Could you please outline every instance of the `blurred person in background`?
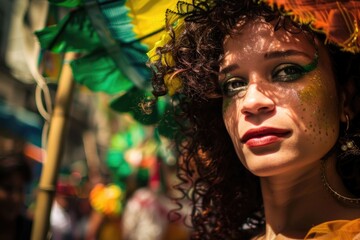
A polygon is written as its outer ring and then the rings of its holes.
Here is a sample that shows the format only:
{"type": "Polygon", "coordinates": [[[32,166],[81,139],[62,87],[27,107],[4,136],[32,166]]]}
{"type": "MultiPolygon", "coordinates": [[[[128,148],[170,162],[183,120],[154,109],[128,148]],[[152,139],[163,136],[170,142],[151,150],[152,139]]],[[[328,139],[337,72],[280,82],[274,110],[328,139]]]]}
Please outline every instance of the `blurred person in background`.
{"type": "MultiPolygon", "coordinates": [[[[126,240],[185,240],[190,239],[190,233],[191,229],[184,225],[184,221],[189,214],[188,201],[180,201],[182,206],[181,210],[176,213],[172,210],[179,209],[179,205],[173,201],[177,194],[174,187],[179,181],[176,176],[176,166],[166,163],[167,161],[159,156],[151,156],[153,159],[150,172],[149,180],[147,186],[140,187],[130,196],[124,208],[122,225],[123,239],[126,240]]],[[[145,162],[147,159],[143,159],[145,162]]]]}
{"type": "Polygon", "coordinates": [[[24,202],[25,198],[25,187],[31,180],[31,169],[25,157],[22,153],[18,152],[4,153],[3,150],[0,154],[0,228],[0,239],[3,240],[21,240],[30,239],[31,233],[32,220],[27,218],[25,214],[25,206],[24,202]]]}
{"type": "Polygon", "coordinates": [[[74,186],[66,182],[59,181],[56,188],[56,192],[51,212],[50,216],[51,236],[51,240],[70,240],[74,239],[74,220],[75,208],[74,210],[75,197],[76,195],[74,186]]]}

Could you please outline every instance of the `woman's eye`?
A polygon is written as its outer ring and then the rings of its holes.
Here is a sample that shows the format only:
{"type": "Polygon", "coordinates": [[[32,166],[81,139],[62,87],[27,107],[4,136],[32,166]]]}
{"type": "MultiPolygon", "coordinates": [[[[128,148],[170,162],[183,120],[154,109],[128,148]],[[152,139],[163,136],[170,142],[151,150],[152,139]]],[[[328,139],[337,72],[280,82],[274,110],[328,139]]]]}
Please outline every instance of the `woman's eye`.
{"type": "Polygon", "coordinates": [[[234,77],[225,81],[225,82],[222,87],[223,94],[228,97],[231,97],[237,94],[238,93],[244,92],[246,90],[248,83],[243,79],[238,77],[234,77]]]}
{"type": "Polygon", "coordinates": [[[303,76],[306,72],[304,68],[302,66],[295,64],[281,64],[274,69],[272,75],[272,80],[276,82],[289,82],[294,81],[298,79],[303,76]]]}

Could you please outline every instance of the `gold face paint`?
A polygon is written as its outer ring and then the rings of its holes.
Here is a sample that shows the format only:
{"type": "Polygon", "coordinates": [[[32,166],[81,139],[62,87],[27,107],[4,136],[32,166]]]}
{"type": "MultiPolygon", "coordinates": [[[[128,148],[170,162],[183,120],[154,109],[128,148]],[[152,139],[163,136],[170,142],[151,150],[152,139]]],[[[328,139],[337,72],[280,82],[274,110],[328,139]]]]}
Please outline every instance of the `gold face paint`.
{"type": "Polygon", "coordinates": [[[327,141],[327,137],[331,134],[335,134],[335,130],[332,126],[331,121],[328,116],[328,111],[331,111],[331,108],[321,108],[319,107],[313,108],[310,106],[323,106],[327,102],[329,105],[329,100],[334,96],[323,94],[328,91],[326,84],[326,79],[323,79],[320,71],[316,70],[313,75],[309,77],[309,84],[297,93],[304,111],[305,115],[308,108],[313,112],[307,113],[312,115],[314,120],[308,123],[307,127],[313,137],[313,141],[327,141]],[[320,136],[326,136],[323,138],[320,136]]]}
{"type": "Polygon", "coordinates": [[[320,78],[317,72],[313,75],[313,76],[311,80],[311,84],[310,84],[301,90],[298,94],[301,101],[304,106],[305,106],[308,104],[313,103],[314,100],[316,100],[319,91],[321,91],[321,87],[320,78]]]}

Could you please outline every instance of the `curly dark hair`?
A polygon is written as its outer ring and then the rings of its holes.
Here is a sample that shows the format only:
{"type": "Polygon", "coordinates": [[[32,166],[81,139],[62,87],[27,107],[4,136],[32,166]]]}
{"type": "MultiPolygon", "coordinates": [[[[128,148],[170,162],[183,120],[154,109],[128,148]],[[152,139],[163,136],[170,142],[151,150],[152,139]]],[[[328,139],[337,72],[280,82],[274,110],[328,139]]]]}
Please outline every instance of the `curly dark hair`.
{"type": "MultiPolygon", "coordinates": [[[[231,30],[238,21],[264,17],[266,21],[277,20],[276,28],[289,28],[294,26],[302,32],[306,32],[323,41],[326,37],[314,32],[307,26],[300,26],[289,18],[281,14],[281,9],[271,8],[266,4],[251,0],[214,0],[209,4],[205,1],[194,1],[192,11],[185,15],[185,28],[178,36],[173,30],[171,39],[165,46],[157,48],[157,54],[161,58],[152,63],[152,69],[155,69],[153,81],[154,95],[158,97],[167,94],[167,88],[163,80],[165,75],[174,73],[182,80],[182,88],[173,98],[177,122],[179,126],[176,144],[180,155],[178,176],[183,182],[176,186],[183,194],[184,198],[189,198],[193,204],[193,210],[191,216],[193,231],[192,239],[248,239],[255,236],[264,231],[265,221],[259,179],[247,170],[238,159],[234,147],[225,127],[222,116],[222,100],[218,82],[219,66],[223,56],[223,41],[226,35],[231,34],[231,30]],[[163,64],[166,59],[166,54],[171,54],[175,64],[163,64]]],[[[359,55],[340,51],[336,46],[329,45],[329,51],[334,67],[334,73],[339,83],[339,87],[344,86],[347,80],[356,79],[356,90],[351,100],[356,113],[352,126],[354,131],[359,131],[359,85],[360,81],[359,55]]],[[[360,186],[358,181],[355,186],[360,186]]]]}

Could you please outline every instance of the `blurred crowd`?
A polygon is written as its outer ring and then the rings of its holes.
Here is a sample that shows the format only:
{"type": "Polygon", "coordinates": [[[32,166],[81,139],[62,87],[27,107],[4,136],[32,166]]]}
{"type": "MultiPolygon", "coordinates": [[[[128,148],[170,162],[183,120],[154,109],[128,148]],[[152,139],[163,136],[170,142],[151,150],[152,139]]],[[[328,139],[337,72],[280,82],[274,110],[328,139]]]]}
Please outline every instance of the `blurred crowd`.
{"type": "MultiPolygon", "coordinates": [[[[163,176],[153,177],[139,188],[130,179],[127,186],[134,186],[132,190],[128,189],[127,195],[115,184],[111,182],[92,182],[87,179],[80,179],[79,173],[75,170],[61,171],[59,176],[49,221],[50,220],[49,239],[58,240],[107,240],[118,240],[122,239],[131,240],[183,240],[188,239],[190,229],[184,225],[184,218],[173,218],[170,213],[177,207],[170,198],[172,190],[168,184],[174,176],[174,168],[164,165],[161,172],[163,176]],[[159,179],[168,179],[161,183],[159,179]]],[[[34,220],[34,210],[37,206],[36,202],[37,182],[37,172],[38,163],[25,154],[23,150],[24,143],[14,139],[1,137],[0,166],[0,223],[0,240],[17,239],[31,239],[31,233],[34,220]]],[[[182,211],[186,211],[185,203],[182,211]]]]}
{"type": "MultiPolygon", "coordinates": [[[[154,144],[144,144],[144,140],[158,138],[146,133],[143,126],[129,123],[126,116],[119,122],[120,113],[113,114],[108,108],[109,103],[107,97],[99,93],[95,96],[79,85],[74,94],[70,114],[65,114],[69,121],[61,165],[57,173],[57,181],[49,220],[50,226],[48,237],[54,240],[82,239],[87,240],[101,239],[182,240],[188,238],[189,229],[183,222],[184,218],[170,217],[172,210],[179,207],[169,198],[173,193],[169,183],[174,181],[174,168],[167,160],[161,160],[155,150],[154,144]],[[74,167],[73,162],[81,162],[82,167],[74,167]],[[98,153],[96,148],[102,148],[102,152],[98,153]]],[[[93,50],[102,54],[99,50],[103,43],[97,36],[95,28],[88,26],[89,22],[81,20],[84,12],[82,1],[59,1],[27,0],[18,0],[8,1],[0,0],[0,240],[30,239],[34,225],[36,209],[41,208],[37,201],[37,197],[47,143],[49,125],[58,87],[59,79],[68,63],[64,52],[52,51],[38,43],[45,43],[34,36],[42,30],[46,40],[54,31],[53,25],[59,24],[59,34],[70,32],[69,37],[53,37],[62,41],[59,46],[75,43],[84,56],[93,50]],[[61,28],[63,18],[70,21],[61,28]],[[79,15],[66,17],[75,13],[79,15]],[[65,25],[69,27],[65,32],[65,25]]],[[[88,69],[81,69],[86,79],[93,77],[101,86],[96,87],[103,89],[102,83],[108,78],[118,79],[122,75],[112,61],[108,59],[108,66],[94,64],[104,57],[90,59],[88,69]]],[[[130,88],[133,84],[128,79],[119,81],[118,87],[130,88]]],[[[123,0],[117,4],[107,4],[106,7],[114,7],[117,12],[125,12],[121,10],[123,0]]],[[[122,103],[125,107],[137,105],[131,93],[128,102],[122,103]]],[[[108,84],[108,89],[113,95],[114,85],[108,84]]],[[[136,112],[138,119],[144,117],[140,112],[136,112]]],[[[150,124],[154,119],[147,119],[146,124],[150,124]]],[[[182,212],[187,209],[185,203],[182,212]]],[[[129,29],[126,23],[124,28],[129,29]]]]}

